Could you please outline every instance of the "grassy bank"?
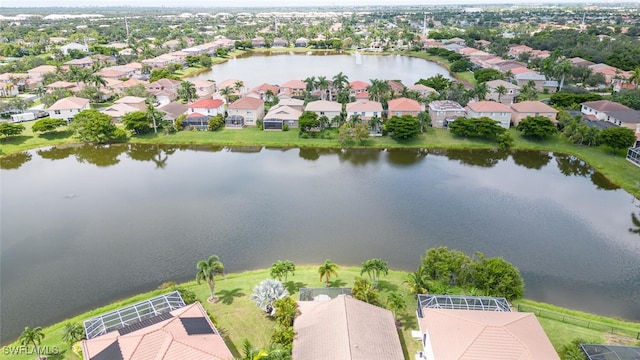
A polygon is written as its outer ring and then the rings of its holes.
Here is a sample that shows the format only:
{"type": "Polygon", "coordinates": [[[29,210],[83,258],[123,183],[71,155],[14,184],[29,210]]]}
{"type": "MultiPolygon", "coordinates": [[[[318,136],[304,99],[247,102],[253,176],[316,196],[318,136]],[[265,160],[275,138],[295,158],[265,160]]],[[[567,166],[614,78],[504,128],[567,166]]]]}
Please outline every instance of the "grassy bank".
{"type": "MultiPolygon", "coordinates": [[[[263,314],[250,299],[253,287],[269,276],[268,270],[257,270],[227,275],[226,279],[218,278],[216,292],[220,299],[216,304],[210,304],[205,301],[208,295],[208,288],[205,284],[197,285],[194,281],[183,284],[183,287],[196,293],[197,297],[216,320],[220,329],[225,335],[228,344],[235,356],[245,337],[258,347],[266,347],[270,341],[270,334],[274,327],[274,322],[263,314]]],[[[411,338],[411,330],[418,329],[415,311],[417,304],[417,298],[410,293],[404,281],[407,274],[401,271],[390,271],[388,276],[383,277],[380,284],[382,302],[386,304],[386,299],[389,293],[394,292],[401,294],[407,303],[407,309],[397,315],[402,324],[401,341],[406,347],[406,354],[410,359],[420,348],[420,342],[411,338]]],[[[57,357],[49,357],[49,359],[79,359],[62,340],[64,324],[70,321],[79,323],[97,315],[153,297],[168,291],[166,290],[154,290],[88,312],[45,328],[45,338],[41,346],[58,346],[63,353],[57,357]]],[[[612,337],[605,331],[598,331],[542,317],[538,318],[556,348],[578,337],[599,343],[608,342],[612,337]]],[[[593,321],[598,321],[615,326],[628,328],[634,331],[640,331],[640,324],[602,317],[521,299],[518,303],[558,312],[568,312],[573,316],[593,321]]],[[[296,299],[298,295],[298,287],[323,287],[323,282],[318,279],[317,266],[299,266],[294,276],[290,276],[286,285],[296,299]]],[[[338,278],[333,280],[332,286],[352,286],[354,278],[360,275],[360,269],[355,267],[339,267],[338,278]]],[[[24,360],[32,360],[33,356],[7,355],[1,352],[0,359],[24,360]]],[[[629,337],[617,336],[614,341],[623,344],[635,344],[637,340],[629,337]]]]}
{"type": "MultiPolygon", "coordinates": [[[[130,138],[131,143],[190,145],[235,146],[303,147],[336,148],[342,147],[335,137],[327,139],[300,139],[296,130],[285,132],[266,132],[253,127],[237,130],[222,130],[217,132],[183,131],[170,135],[159,134],[130,138]]],[[[606,147],[583,147],[572,144],[563,136],[559,134],[544,141],[532,141],[523,137],[521,132],[511,129],[509,131],[515,140],[513,148],[519,150],[552,151],[576,156],[588,163],[611,181],[636,196],[640,198],[640,168],[627,161],[623,152],[614,154],[606,147]]],[[[467,139],[454,136],[447,130],[429,128],[425,133],[410,141],[399,142],[386,136],[369,139],[362,147],[373,148],[418,148],[441,149],[489,149],[495,147],[495,143],[486,141],[467,139]]],[[[25,123],[26,131],[20,136],[0,140],[0,154],[5,155],[16,153],[31,149],[77,142],[66,128],[50,134],[34,134],[31,129],[33,122],[25,123]]]]}
{"type": "Polygon", "coordinates": [[[427,60],[435,63],[447,69],[454,78],[459,81],[465,84],[472,86],[476,86],[476,81],[473,72],[469,71],[459,73],[451,72],[450,67],[451,63],[445,58],[438,56],[429,55],[427,52],[421,52],[411,51],[409,52],[404,52],[399,54],[407,56],[419,58],[427,60]]]}

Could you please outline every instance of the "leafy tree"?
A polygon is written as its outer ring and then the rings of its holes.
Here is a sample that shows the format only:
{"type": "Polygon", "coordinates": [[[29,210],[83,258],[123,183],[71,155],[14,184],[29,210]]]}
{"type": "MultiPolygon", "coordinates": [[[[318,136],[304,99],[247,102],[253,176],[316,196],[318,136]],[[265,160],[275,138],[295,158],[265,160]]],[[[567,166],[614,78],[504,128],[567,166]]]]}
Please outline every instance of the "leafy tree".
{"type": "Polygon", "coordinates": [[[162,69],[155,69],[151,71],[150,80],[148,81],[153,82],[164,78],[174,80],[180,80],[179,76],[176,75],[166,68],[162,69]]]}
{"type": "Polygon", "coordinates": [[[300,313],[297,302],[290,296],[286,296],[275,301],[274,303],[275,313],[274,317],[279,324],[283,326],[293,326],[294,320],[300,313]]]}
{"type": "Polygon", "coordinates": [[[190,103],[192,100],[196,98],[196,90],[195,86],[192,82],[186,81],[182,81],[179,88],[178,87],[177,92],[181,99],[183,99],[186,103],[190,103]]]}
{"type": "Polygon", "coordinates": [[[82,142],[103,143],[108,143],[122,140],[126,138],[126,133],[111,123],[111,116],[100,113],[96,110],[93,109],[89,110],[84,110],[74,116],[72,123],[70,124],[70,128],[82,142]]]}
{"type": "Polygon", "coordinates": [[[123,124],[125,125],[125,129],[129,130],[141,135],[146,134],[150,132],[152,128],[146,113],[139,111],[135,111],[126,114],[122,119],[123,124]]]}
{"type": "Polygon", "coordinates": [[[282,326],[278,325],[274,330],[271,337],[272,344],[280,345],[284,348],[287,353],[291,353],[293,341],[295,337],[295,332],[293,326],[282,326]]]}
{"type": "Polygon", "coordinates": [[[361,145],[370,135],[369,130],[369,126],[365,124],[359,123],[354,123],[352,118],[352,123],[346,123],[340,126],[338,130],[338,139],[341,145],[347,145],[356,143],[361,145]]]}
{"type": "Polygon", "coordinates": [[[583,339],[577,338],[570,342],[562,345],[558,351],[558,354],[562,360],[587,360],[583,352],[580,347],[581,344],[586,343],[591,343],[591,341],[587,341],[583,339]]]}
{"type": "Polygon", "coordinates": [[[501,257],[486,258],[479,252],[480,261],[475,263],[473,278],[477,288],[483,291],[489,296],[502,296],[509,300],[520,299],[524,292],[524,282],[518,269],[513,265],[505,260],[501,257]]]}
{"type": "Polygon", "coordinates": [[[487,87],[486,83],[479,83],[475,86],[474,91],[474,95],[480,100],[485,100],[486,96],[489,91],[488,87],[487,87]]]}
{"type": "Polygon", "coordinates": [[[583,94],[578,94],[563,92],[565,93],[559,92],[551,95],[549,104],[556,106],[566,109],[578,108],[580,103],[601,100],[602,96],[598,94],[589,93],[583,94]]]}
{"type": "Polygon", "coordinates": [[[636,139],[634,131],[628,128],[622,127],[612,127],[605,129],[600,132],[600,142],[605,145],[611,147],[614,153],[619,150],[631,147],[635,143],[636,139]]]}
{"type": "Polygon", "coordinates": [[[214,116],[209,119],[208,126],[209,131],[215,131],[219,130],[223,128],[225,124],[224,119],[222,114],[217,114],[219,115],[214,116]]]}
{"type": "Polygon", "coordinates": [[[38,360],[43,359],[40,355],[40,345],[45,336],[45,335],[41,327],[37,327],[33,328],[26,327],[22,333],[19,338],[19,341],[22,346],[29,346],[33,344],[35,350],[37,355],[38,360]]]}
{"type": "Polygon", "coordinates": [[[640,110],[640,89],[636,89],[629,90],[622,90],[612,95],[612,101],[620,103],[628,107],[636,110],[640,110]]]}
{"type": "Polygon", "coordinates": [[[271,316],[275,315],[274,301],[281,299],[289,295],[289,292],[284,287],[280,281],[273,279],[265,279],[258,285],[254,287],[253,292],[250,299],[255,302],[260,309],[271,316]]]}
{"type": "Polygon", "coordinates": [[[431,118],[428,112],[422,111],[417,114],[417,119],[420,125],[420,133],[424,132],[425,128],[431,125],[431,118]]]}
{"type": "Polygon", "coordinates": [[[421,79],[415,83],[417,84],[421,84],[432,88],[439,92],[446,90],[450,86],[453,81],[446,78],[441,74],[437,74],[436,76],[433,76],[426,79],[421,79]]]}
{"type": "Polygon", "coordinates": [[[388,266],[387,262],[377,258],[366,260],[366,261],[362,263],[361,274],[367,273],[375,288],[378,288],[378,284],[380,279],[380,274],[388,275],[388,266]]]}
{"type": "Polygon", "coordinates": [[[528,116],[519,123],[516,130],[522,131],[525,137],[536,139],[543,139],[553,135],[557,133],[557,128],[553,122],[548,118],[544,116],[528,116]]]}
{"type": "Polygon", "coordinates": [[[459,117],[454,122],[449,125],[449,129],[454,135],[466,137],[474,137],[490,139],[496,139],[506,131],[505,129],[500,126],[498,122],[487,117],[475,118],[469,118],[459,117]]]}
{"type": "Polygon", "coordinates": [[[385,124],[385,128],[392,138],[399,140],[406,140],[416,137],[420,132],[420,124],[418,120],[414,117],[410,115],[403,115],[400,117],[396,116],[392,116],[385,124]]]}
{"type": "Polygon", "coordinates": [[[42,133],[50,132],[55,130],[59,127],[67,125],[67,123],[65,120],[59,119],[46,118],[36,121],[32,127],[32,131],[37,132],[44,132],[42,133]]]}
{"type": "Polygon", "coordinates": [[[428,292],[428,286],[427,282],[428,276],[426,268],[421,264],[418,268],[416,272],[407,274],[407,278],[404,282],[409,286],[410,290],[413,294],[420,294],[428,292]]]}
{"type": "Polygon", "coordinates": [[[126,96],[132,96],[139,97],[147,99],[152,97],[153,96],[147,89],[144,84],[138,84],[133,86],[125,88],[122,93],[126,96]]]}
{"type": "Polygon", "coordinates": [[[286,283],[289,272],[293,275],[295,274],[295,265],[292,261],[288,260],[282,261],[278,260],[276,263],[272,264],[271,270],[270,272],[270,276],[281,281],[284,277],[284,282],[286,283]]]}
{"type": "Polygon", "coordinates": [[[19,135],[25,130],[25,126],[21,124],[15,124],[7,122],[2,122],[4,123],[0,123],[0,135],[2,135],[6,138],[19,135]]]}
{"type": "Polygon", "coordinates": [[[500,149],[509,149],[513,146],[514,142],[514,138],[507,132],[504,133],[498,137],[498,145],[500,149]]]}
{"type": "Polygon", "coordinates": [[[451,250],[444,246],[434,248],[430,248],[422,259],[423,270],[430,279],[437,280],[441,280],[448,279],[452,283],[457,281],[461,284],[466,283],[468,274],[464,273],[470,268],[471,259],[465,254],[458,250],[451,250]]]}
{"type": "Polygon", "coordinates": [[[393,312],[394,316],[394,318],[397,318],[397,312],[402,311],[406,310],[406,306],[407,306],[406,302],[403,296],[397,292],[393,292],[388,295],[387,300],[387,307],[393,312]]]}
{"type": "Polygon", "coordinates": [[[63,331],[63,335],[62,339],[69,344],[72,344],[84,338],[85,334],[84,327],[77,323],[73,323],[69,322],[65,324],[63,331]]]}
{"type": "Polygon", "coordinates": [[[318,269],[318,271],[321,281],[324,277],[325,281],[326,287],[329,287],[329,282],[331,277],[334,276],[338,277],[338,273],[337,270],[339,269],[338,265],[332,262],[330,261],[332,260],[327,259],[318,269]]]}
{"type": "Polygon", "coordinates": [[[489,81],[501,79],[502,81],[505,77],[506,76],[499,71],[494,69],[477,69],[473,71],[477,84],[478,83],[483,83],[489,81]]]}
{"type": "Polygon", "coordinates": [[[305,111],[300,115],[299,120],[299,131],[302,135],[302,133],[308,133],[311,129],[316,128],[320,126],[320,121],[317,113],[310,111],[305,111]]]}
{"type": "Polygon", "coordinates": [[[380,295],[379,291],[375,288],[371,282],[361,277],[356,277],[354,281],[354,285],[352,289],[352,295],[354,298],[367,303],[378,306],[380,305],[380,295]]]}
{"type": "Polygon", "coordinates": [[[207,260],[202,260],[197,263],[196,268],[197,268],[196,279],[197,283],[200,284],[202,280],[206,281],[210,289],[210,296],[208,300],[211,301],[215,300],[216,298],[214,294],[215,286],[215,276],[224,273],[224,265],[216,254],[210,256],[207,260]]]}
{"type": "Polygon", "coordinates": [[[450,70],[454,72],[464,72],[469,70],[473,64],[468,60],[463,58],[464,59],[459,59],[450,64],[450,70]]]}

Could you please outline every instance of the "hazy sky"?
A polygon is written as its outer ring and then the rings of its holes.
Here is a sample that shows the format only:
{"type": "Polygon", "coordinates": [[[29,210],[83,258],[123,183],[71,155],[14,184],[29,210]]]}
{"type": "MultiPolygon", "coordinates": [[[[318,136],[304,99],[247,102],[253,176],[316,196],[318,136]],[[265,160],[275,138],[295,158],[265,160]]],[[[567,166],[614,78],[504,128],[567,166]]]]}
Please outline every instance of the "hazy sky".
{"type": "MultiPolygon", "coordinates": [[[[112,0],[108,1],[88,0],[0,0],[0,7],[90,7],[113,6],[160,7],[197,7],[211,9],[227,7],[281,7],[304,6],[330,6],[335,5],[339,6],[394,5],[437,5],[468,4],[472,6],[491,4],[511,4],[519,2],[512,0],[298,0],[294,1],[288,0],[187,0],[180,1],[172,0],[112,0]]],[[[593,4],[593,2],[570,0],[536,0],[534,1],[518,1],[523,4],[529,5],[544,3],[558,3],[593,4]]],[[[601,3],[637,3],[637,0],[602,0],[601,3]]]]}

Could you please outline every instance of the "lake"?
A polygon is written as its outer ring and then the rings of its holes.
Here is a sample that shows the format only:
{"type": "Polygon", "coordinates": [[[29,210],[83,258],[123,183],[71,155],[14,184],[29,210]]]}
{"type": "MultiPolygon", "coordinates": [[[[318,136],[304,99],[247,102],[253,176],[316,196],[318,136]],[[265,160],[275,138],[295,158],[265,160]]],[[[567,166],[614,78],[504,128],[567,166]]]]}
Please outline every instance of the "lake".
{"type": "Polygon", "coordinates": [[[329,80],[338,73],[342,72],[348,76],[349,81],[359,80],[368,82],[372,79],[401,80],[405,86],[413,85],[418,80],[441,74],[447,78],[452,79],[448,71],[443,67],[435,63],[422,59],[396,55],[383,56],[379,55],[347,55],[341,54],[325,55],[321,53],[309,55],[302,53],[261,53],[249,53],[243,57],[234,58],[224,63],[213,66],[211,71],[189,78],[189,80],[214,80],[218,83],[228,79],[239,79],[245,81],[249,88],[265,83],[274,84],[281,84],[289,80],[296,79],[301,80],[313,76],[326,76],[329,80]]]}
{"type": "Polygon", "coordinates": [[[640,320],[640,242],[632,216],[640,216],[640,203],[575,157],[542,152],[522,152],[348,149],[344,150],[239,148],[141,145],[129,144],[104,147],[81,145],[35,150],[2,159],[2,195],[0,265],[2,342],[12,340],[27,326],[44,326],[120,298],[155,288],[163,282],[194,279],[196,262],[216,252],[230,272],[267,267],[279,259],[289,259],[299,264],[319,264],[327,258],[342,265],[359,265],[364,260],[377,257],[387,260],[391,268],[414,271],[427,248],[444,245],[470,253],[481,250],[488,256],[501,256],[518,266],[525,280],[527,298],[602,314],[640,320]]]}

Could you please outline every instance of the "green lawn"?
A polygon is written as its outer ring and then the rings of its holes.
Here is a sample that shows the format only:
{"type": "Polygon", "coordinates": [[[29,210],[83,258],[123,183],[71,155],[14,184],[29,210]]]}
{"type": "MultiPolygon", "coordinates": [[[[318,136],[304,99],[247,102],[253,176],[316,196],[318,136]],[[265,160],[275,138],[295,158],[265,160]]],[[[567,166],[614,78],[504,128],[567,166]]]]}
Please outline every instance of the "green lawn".
{"type": "MultiPolygon", "coordinates": [[[[206,284],[197,285],[194,281],[183,284],[184,287],[196,293],[197,297],[208,311],[213,315],[231,350],[236,356],[244,338],[249,339],[256,347],[266,347],[270,341],[270,334],[274,327],[274,322],[262,313],[250,299],[253,287],[263,280],[269,277],[268,270],[256,270],[240,273],[228,274],[225,279],[218,277],[215,291],[220,300],[213,304],[206,302],[209,292],[206,284]]],[[[388,276],[383,276],[380,283],[381,297],[384,304],[389,293],[397,292],[403,295],[407,304],[407,310],[397,315],[403,325],[400,332],[406,355],[409,360],[420,348],[420,342],[411,338],[411,330],[418,330],[416,315],[417,298],[409,292],[404,280],[407,272],[391,270],[388,276]]],[[[63,352],[62,356],[48,358],[52,360],[59,359],[78,359],[62,341],[62,329],[68,321],[80,323],[89,318],[168,292],[167,290],[154,290],[102,307],[51,326],[44,329],[46,336],[41,346],[58,346],[63,352]]],[[[610,338],[607,332],[598,331],[542,317],[537,317],[556,349],[578,337],[595,342],[607,342],[610,338]]],[[[609,324],[626,327],[635,331],[640,331],[640,324],[628,322],[570,310],[521,299],[520,304],[561,313],[566,313],[584,320],[598,321],[609,324]]],[[[298,294],[297,289],[301,287],[323,287],[324,283],[318,279],[317,266],[298,266],[295,276],[290,276],[286,285],[297,300],[298,294]]],[[[338,279],[333,279],[332,286],[351,287],[355,277],[361,275],[358,267],[340,267],[338,279]]],[[[0,352],[0,359],[23,360],[32,360],[33,356],[10,356],[0,352]]],[[[635,344],[637,340],[626,337],[616,337],[616,343],[635,344]]]]}

